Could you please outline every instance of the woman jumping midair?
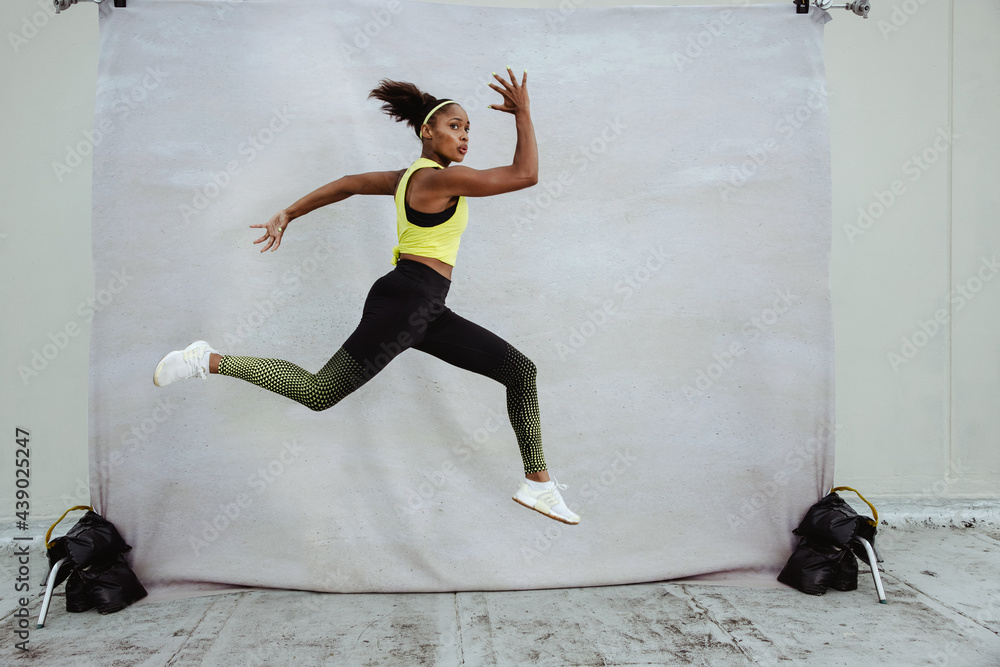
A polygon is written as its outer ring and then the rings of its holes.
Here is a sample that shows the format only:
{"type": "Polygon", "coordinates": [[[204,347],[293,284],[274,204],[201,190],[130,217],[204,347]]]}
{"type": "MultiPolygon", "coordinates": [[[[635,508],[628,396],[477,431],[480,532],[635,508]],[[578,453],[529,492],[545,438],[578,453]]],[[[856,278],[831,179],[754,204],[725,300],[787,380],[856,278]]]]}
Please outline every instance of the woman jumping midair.
{"type": "Polygon", "coordinates": [[[505,386],[508,415],[517,439],[525,472],[513,500],[563,523],[576,524],[581,519],[564,504],[557,481],[550,479],[543,454],[534,364],[499,336],[455,314],[445,304],[461,236],[468,223],[467,197],[484,197],[523,189],[537,183],[538,161],[525,74],[519,84],[508,67],[506,80],[494,73],[495,83],[488,84],[503,97],[503,105],[488,107],[514,115],[517,136],[512,165],[484,170],[448,165],[462,162],[468,150],[469,118],[461,106],[452,100],[435,98],[410,83],[385,80],[368,96],[381,101],[383,112],[413,128],[422,143],[421,157],[404,170],[348,175],[319,188],[273,216],[266,224],[250,225],[266,231],[254,244],[266,242],[260,252],[277,250],[291,220],[356,194],[394,195],[399,243],[393,250],[394,269],[374,283],[366,299],[360,324],[331,358],[315,375],[284,360],[223,355],[202,340],[166,355],[155,368],[154,383],[160,387],[181,379],[218,374],[236,377],[292,399],[316,411],[328,409],[367,382],[400,353],[412,347],[453,365],[492,378],[505,386]]]}

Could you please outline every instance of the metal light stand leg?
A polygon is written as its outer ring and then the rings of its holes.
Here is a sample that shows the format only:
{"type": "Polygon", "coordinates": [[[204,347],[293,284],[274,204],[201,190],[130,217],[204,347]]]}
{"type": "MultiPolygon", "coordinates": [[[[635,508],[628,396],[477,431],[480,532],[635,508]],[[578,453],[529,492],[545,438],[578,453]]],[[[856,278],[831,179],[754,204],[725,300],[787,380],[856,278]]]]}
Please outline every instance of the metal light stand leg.
{"type": "Polygon", "coordinates": [[[865,548],[868,558],[880,603],[887,604],[887,602],[879,574],[876,555],[870,543],[866,539],[859,537],[855,537],[865,548]]]}
{"type": "Polygon", "coordinates": [[[48,579],[42,605],[40,610],[38,622],[35,628],[43,628],[45,619],[51,599],[57,574],[61,566],[70,559],[64,557],[56,562],[50,571],[48,579]]]}

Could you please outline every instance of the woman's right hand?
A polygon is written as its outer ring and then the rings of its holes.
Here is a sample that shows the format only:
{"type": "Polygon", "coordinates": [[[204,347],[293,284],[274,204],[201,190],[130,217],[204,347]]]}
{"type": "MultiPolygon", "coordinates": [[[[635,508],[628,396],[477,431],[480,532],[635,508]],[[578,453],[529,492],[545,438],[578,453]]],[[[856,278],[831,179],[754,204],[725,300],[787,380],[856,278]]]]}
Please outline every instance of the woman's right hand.
{"type": "Polygon", "coordinates": [[[263,236],[253,242],[257,244],[267,241],[267,245],[260,249],[262,253],[268,250],[274,251],[280,246],[281,238],[290,220],[289,216],[284,209],[273,215],[267,223],[263,224],[250,225],[251,228],[262,228],[266,230],[263,236]]]}

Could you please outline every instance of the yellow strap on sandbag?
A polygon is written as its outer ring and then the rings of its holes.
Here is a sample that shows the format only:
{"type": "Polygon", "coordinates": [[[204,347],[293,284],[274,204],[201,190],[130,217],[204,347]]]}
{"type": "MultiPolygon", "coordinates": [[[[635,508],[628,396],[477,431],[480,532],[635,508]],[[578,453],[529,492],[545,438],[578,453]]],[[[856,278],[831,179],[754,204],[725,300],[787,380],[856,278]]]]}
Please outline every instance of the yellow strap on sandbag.
{"type": "Polygon", "coordinates": [[[870,507],[874,516],[874,520],[869,520],[870,525],[878,527],[878,514],[876,508],[855,489],[850,487],[842,486],[833,488],[831,492],[841,491],[845,490],[853,492],[870,507]]]}
{"type": "Polygon", "coordinates": [[[56,525],[70,512],[76,510],[85,510],[92,511],[92,507],[88,506],[74,506],[66,511],[48,530],[45,537],[46,545],[47,549],[51,547],[50,537],[56,525]]]}

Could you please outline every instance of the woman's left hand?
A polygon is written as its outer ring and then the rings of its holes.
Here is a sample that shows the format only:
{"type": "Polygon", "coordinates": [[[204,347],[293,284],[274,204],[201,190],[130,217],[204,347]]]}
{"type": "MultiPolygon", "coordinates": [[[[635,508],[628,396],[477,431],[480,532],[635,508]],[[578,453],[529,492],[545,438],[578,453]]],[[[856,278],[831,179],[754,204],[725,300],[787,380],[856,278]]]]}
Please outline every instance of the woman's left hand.
{"type": "Polygon", "coordinates": [[[253,242],[257,244],[267,241],[267,245],[260,249],[262,253],[268,250],[275,251],[280,245],[282,235],[290,220],[284,209],[277,213],[265,224],[250,225],[251,228],[261,228],[266,229],[265,234],[253,242]]]}
{"type": "Polygon", "coordinates": [[[494,78],[502,85],[500,86],[492,83],[488,84],[490,88],[497,92],[503,97],[504,103],[500,105],[492,104],[488,108],[518,115],[518,113],[529,114],[529,98],[526,85],[526,69],[523,74],[521,83],[519,85],[511,68],[507,66],[508,81],[493,73],[494,78]]]}

